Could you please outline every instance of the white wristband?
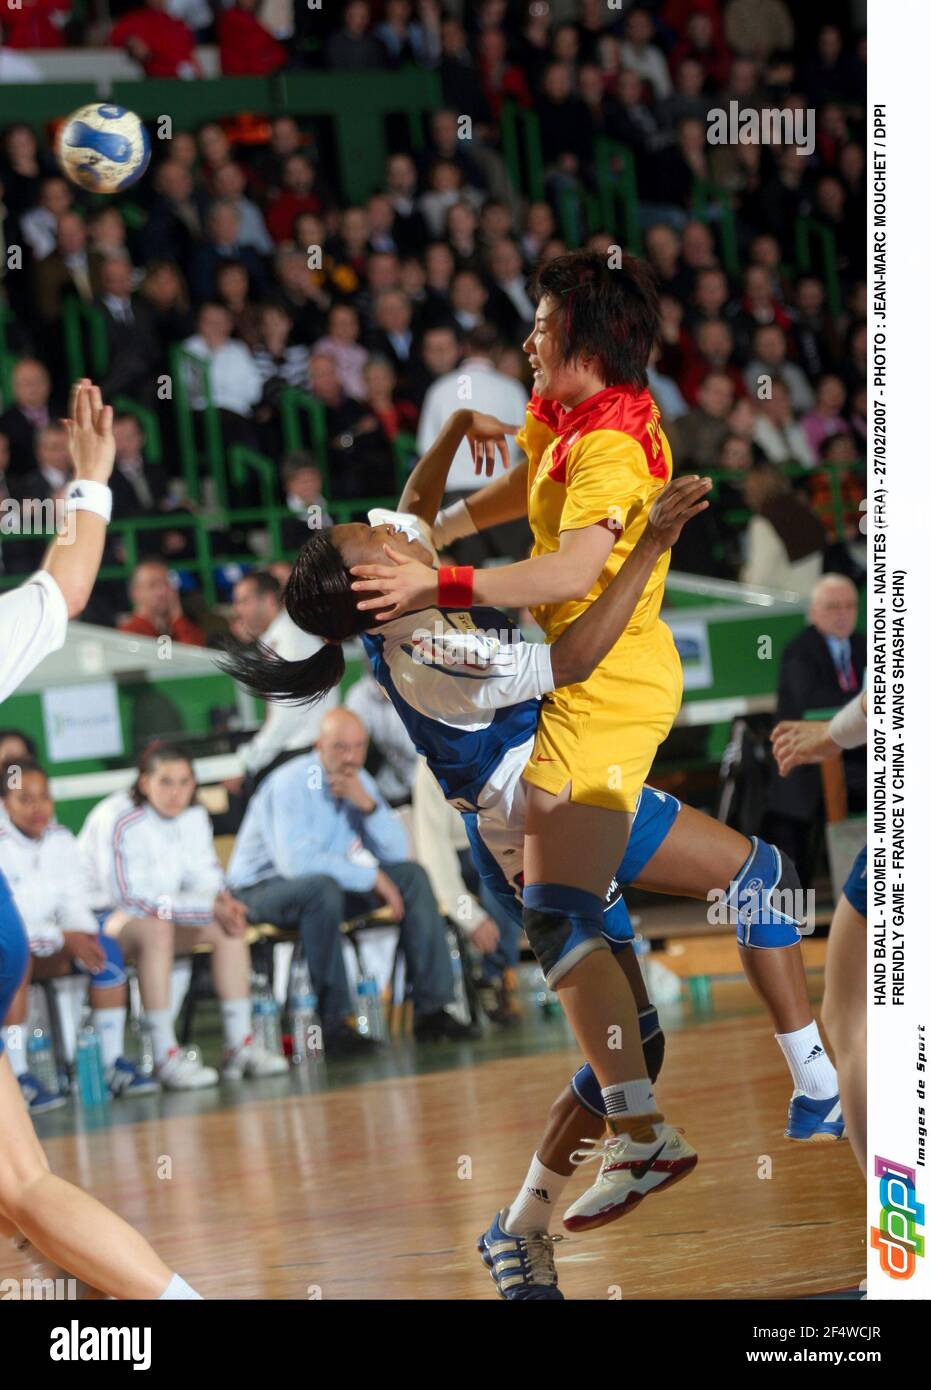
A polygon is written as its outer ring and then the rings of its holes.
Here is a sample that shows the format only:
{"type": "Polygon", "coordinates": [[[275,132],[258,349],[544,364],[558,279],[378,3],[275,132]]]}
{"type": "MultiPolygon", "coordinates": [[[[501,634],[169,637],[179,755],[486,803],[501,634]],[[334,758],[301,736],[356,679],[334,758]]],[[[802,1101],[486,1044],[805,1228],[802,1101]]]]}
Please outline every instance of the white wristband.
{"type": "Polygon", "coordinates": [[[439,512],[433,525],[433,536],[438,548],[443,547],[464,537],[478,533],[470,512],[464,499],[460,499],[449,507],[439,512]]]}
{"type": "Polygon", "coordinates": [[[76,479],[67,486],[65,493],[65,509],[66,513],[82,510],[88,510],[100,516],[109,524],[112,512],[112,494],[110,488],[105,484],[90,479],[76,479]]]}
{"type": "Polygon", "coordinates": [[[858,695],[835,714],[829,723],[828,732],[831,739],[840,748],[846,750],[857,748],[866,743],[868,734],[867,717],[862,707],[862,694],[858,695]]]}

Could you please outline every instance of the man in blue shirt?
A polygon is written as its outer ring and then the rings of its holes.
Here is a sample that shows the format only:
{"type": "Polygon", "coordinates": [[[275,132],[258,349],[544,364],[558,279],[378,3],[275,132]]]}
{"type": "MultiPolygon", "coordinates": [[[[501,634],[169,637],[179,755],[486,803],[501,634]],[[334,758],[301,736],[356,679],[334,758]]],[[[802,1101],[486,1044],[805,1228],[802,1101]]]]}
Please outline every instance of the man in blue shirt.
{"type": "Polygon", "coordinates": [[[233,893],[246,904],[251,920],[298,928],[319,1001],[325,1050],[331,1055],[368,1051],[372,1044],[349,1027],[347,1017],[353,1012],[342,952],[340,923],[347,918],[387,903],[399,925],[415,1010],[414,1033],[418,1041],[469,1037],[473,1033],[444,1010],[453,997],[453,974],[444,925],[424,868],[408,860],[408,841],[402,824],[381,796],[373,779],[363,770],[369,737],[361,720],[343,707],[326,713],[314,752],[294,758],[266,778],[252,797],[229,864],[228,881],[233,893]]]}

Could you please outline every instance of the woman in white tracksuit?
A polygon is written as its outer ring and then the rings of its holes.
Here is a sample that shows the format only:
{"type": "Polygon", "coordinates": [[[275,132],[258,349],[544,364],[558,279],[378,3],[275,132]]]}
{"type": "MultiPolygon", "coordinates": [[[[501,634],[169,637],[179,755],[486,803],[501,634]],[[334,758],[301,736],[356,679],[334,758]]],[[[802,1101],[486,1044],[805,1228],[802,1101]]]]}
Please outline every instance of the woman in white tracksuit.
{"type": "Polygon", "coordinates": [[[116,939],[101,937],[84,888],[80,851],[73,833],[53,820],[54,808],[46,773],[36,761],[27,757],[7,764],[0,771],[0,802],[6,813],[0,825],[0,867],[14,896],[28,936],[29,958],[26,974],[3,1020],[4,1037],[10,1061],[30,1111],[37,1114],[66,1104],[65,1097],[29,1072],[26,1042],[29,986],[31,982],[81,972],[89,977],[89,997],[111,1094],[144,1094],[158,1089],[158,1083],[122,1055],[128,990],[122,952],[116,939]]]}
{"type": "Polygon", "coordinates": [[[194,1089],[217,1084],[218,1071],[202,1064],[194,1049],[180,1050],[175,1034],[170,999],[172,960],[198,944],[210,943],[214,986],[221,1003],[225,1040],[223,1079],[279,1075],[288,1069],[285,1058],[267,1053],[251,1035],[250,958],[245,936],[247,921],[244,907],[225,889],[206,809],[194,801],[196,785],[193,769],[183,752],[156,743],[141,756],[137,780],[131,792],[118,792],[105,799],[88,815],[79,837],[93,907],[109,913],[104,932],[117,938],[126,958],[136,963],[144,1010],[151,1033],[157,1078],[169,1089],[194,1089]]]}

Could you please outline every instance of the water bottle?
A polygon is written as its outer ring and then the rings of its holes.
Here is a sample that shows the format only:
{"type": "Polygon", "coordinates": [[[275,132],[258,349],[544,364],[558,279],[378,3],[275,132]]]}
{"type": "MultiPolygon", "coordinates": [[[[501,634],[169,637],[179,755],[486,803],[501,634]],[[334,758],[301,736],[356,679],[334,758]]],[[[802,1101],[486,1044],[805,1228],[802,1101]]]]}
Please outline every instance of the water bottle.
{"type": "Polygon", "coordinates": [[[281,1055],[282,1048],[279,1010],[267,976],[263,974],[253,976],[252,1006],[253,1018],[253,1033],[263,1049],[272,1055],[281,1055]]]}
{"type": "Polygon", "coordinates": [[[134,1049],[138,1071],[143,1075],[148,1076],[153,1075],[155,1066],[154,1053],[154,1048],[151,1025],[147,1019],[143,1018],[133,1017],[130,1024],[130,1028],[134,1041],[134,1049]]]}
{"type": "Polygon", "coordinates": [[[101,1047],[88,1010],[77,1039],[75,1058],[79,1093],[82,1105],[89,1107],[98,1106],[106,1103],[109,1097],[103,1064],[101,1047]]]}
{"type": "Polygon", "coordinates": [[[59,1088],[57,1069],[51,1040],[48,1034],[39,1024],[31,1030],[26,1046],[27,1058],[27,1070],[44,1089],[52,1094],[58,1093],[59,1088]]]}
{"type": "Polygon", "coordinates": [[[358,1030],[361,1036],[369,1038],[377,1042],[384,1041],[386,1032],[383,1009],[377,982],[373,976],[366,974],[358,980],[357,990],[359,1010],[357,1020],[358,1030]]]}
{"type": "Polygon", "coordinates": [[[301,961],[293,967],[291,978],[291,994],[290,1001],[292,1044],[291,1060],[294,1065],[300,1065],[306,1062],[319,1060],[322,1055],[322,1042],[317,1010],[317,998],[313,991],[306,961],[301,961]]]}

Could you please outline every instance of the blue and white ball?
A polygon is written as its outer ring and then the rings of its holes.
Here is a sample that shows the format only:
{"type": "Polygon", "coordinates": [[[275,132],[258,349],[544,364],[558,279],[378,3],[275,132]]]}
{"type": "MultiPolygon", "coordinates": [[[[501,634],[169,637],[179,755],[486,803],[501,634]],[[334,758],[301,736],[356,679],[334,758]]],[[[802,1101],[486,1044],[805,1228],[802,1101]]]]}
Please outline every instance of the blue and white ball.
{"type": "Polygon", "coordinates": [[[122,106],[104,103],[94,103],[79,108],[66,119],[58,132],[56,151],[61,170],[72,182],[91,192],[109,194],[124,190],[141,178],[148,165],[151,152],[148,134],[138,115],[122,106]]]}

